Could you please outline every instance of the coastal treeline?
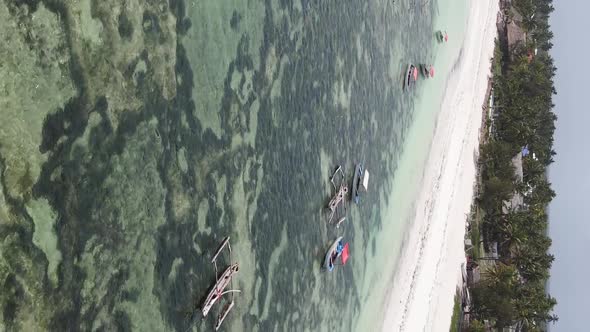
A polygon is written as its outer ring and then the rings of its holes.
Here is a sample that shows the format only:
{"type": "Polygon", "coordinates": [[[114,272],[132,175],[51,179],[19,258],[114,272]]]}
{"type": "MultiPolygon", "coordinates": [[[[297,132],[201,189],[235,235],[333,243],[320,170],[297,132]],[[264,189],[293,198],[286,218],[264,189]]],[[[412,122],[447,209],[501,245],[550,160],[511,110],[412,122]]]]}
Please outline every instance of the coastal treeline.
{"type": "Polygon", "coordinates": [[[552,97],[556,92],[553,82],[556,68],[548,52],[552,46],[551,40],[553,36],[547,19],[553,10],[552,0],[513,0],[511,5],[504,4],[503,11],[505,19],[511,23],[516,20],[525,37],[513,44],[505,30],[500,29],[493,62],[493,105],[487,125],[490,133],[481,146],[479,191],[475,204],[481,215],[479,226],[485,252],[474,258],[475,265],[482,265],[480,281],[470,286],[472,297],[469,313],[472,321],[467,329],[473,331],[484,330],[484,322],[497,328],[510,327],[522,331],[545,331],[548,323],[559,319],[552,313],[557,300],[548,295],[546,287],[550,268],[554,258],[548,251],[552,241],[548,235],[547,205],[556,196],[547,178],[547,168],[554,160],[553,139],[556,117],[553,111],[552,97]]]}

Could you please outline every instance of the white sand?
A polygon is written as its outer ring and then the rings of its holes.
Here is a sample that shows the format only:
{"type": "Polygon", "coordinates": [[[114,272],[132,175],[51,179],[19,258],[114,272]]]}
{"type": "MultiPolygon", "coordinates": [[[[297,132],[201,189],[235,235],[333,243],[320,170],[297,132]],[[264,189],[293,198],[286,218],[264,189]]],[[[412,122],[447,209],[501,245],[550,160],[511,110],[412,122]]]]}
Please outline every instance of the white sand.
{"type": "Polygon", "coordinates": [[[463,248],[466,216],[469,212],[473,194],[473,186],[475,179],[475,154],[478,148],[478,135],[482,118],[482,109],[493,53],[496,30],[495,24],[498,7],[498,0],[475,0],[471,2],[466,35],[460,57],[448,78],[449,83],[443,101],[423,180],[423,188],[417,199],[415,221],[410,227],[397,269],[393,287],[390,291],[385,308],[382,331],[448,331],[453,310],[454,294],[461,279],[460,266],[465,260],[463,248]]]}

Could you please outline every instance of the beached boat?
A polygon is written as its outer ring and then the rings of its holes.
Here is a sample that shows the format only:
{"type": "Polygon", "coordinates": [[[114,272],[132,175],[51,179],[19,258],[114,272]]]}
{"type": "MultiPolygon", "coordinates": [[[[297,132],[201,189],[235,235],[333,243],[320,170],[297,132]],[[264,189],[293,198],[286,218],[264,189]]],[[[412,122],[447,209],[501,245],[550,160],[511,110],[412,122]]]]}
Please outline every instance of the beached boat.
{"type": "Polygon", "coordinates": [[[352,198],[357,205],[360,200],[360,191],[362,190],[367,191],[368,185],[369,176],[369,172],[364,168],[362,163],[359,163],[355,169],[355,173],[353,178],[352,191],[352,198]]]}
{"type": "Polygon", "coordinates": [[[324,262],[324,267],[328,272],[332,272],[334,269],[336,264],[335,263],[340,256],[342,264],[340,265],[344,265],[348,259],[349,255],[349,243],[344,244],[342,240],[344,237],[338,237],[334,243],[330,247],[325,257],[324,262]]]}

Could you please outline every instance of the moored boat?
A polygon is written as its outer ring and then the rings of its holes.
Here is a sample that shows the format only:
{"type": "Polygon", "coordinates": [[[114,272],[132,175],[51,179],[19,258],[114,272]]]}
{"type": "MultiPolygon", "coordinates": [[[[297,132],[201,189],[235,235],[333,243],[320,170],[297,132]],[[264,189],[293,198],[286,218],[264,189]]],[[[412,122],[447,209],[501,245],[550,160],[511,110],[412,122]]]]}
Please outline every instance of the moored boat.
{"type": "Polygon", "coordinates": [[[418,75],[418,70],[415,65],[411,64],[409,64],[406,72],[404,78],[404,89],[407,90],[412,87],[417,79],[418,75]]]}
{"type": "Polygon", "coordinates": [[[444,31],[438,30],[435,34],[436,38],[439,43],[446,42],[448,42],[448,35],[446,31],[444,31]]]}
{"type": "Polygon", "coordinates": [[[420,70],[422,74],[425,78],[429,78],[429,72],[427,67],[428,66],[424,64],[420,64],[420,70]]]}
{"type": "Polygon", "coordinates": [[[353,178],[352,191],[352,198],[357,205],[360,200],[360,193],[361,189],[367,192],[369,176],[369,172],[365,169],[362,163],[358,163],[355,169],[355,173],[353,178]]]}
{"type": "Polygon", "coordinates": [[[206,317],[212,307],[221,297],[223,295],[230,292],[234,292],[234,290],[225,291],[225,289],[230,283],[232,279],[233,275],[239,271],[239,267],[236,262],[228,267],[210,290],[208,295],[205,300],[201,309],[204,318],[206,317]]]}
{"type": "Polygon", "coordinates": [[[340,265],[344,265],[348,259],[349,255],[349,243],[344,244],[342,240],[344,238],[339,236],[331,246],[326,254],[324,261],[324,266],[328,272],[332,272],[334,269],[336,264],[335,263],[340,256],[342,264],[340,265]]]}
{"type": "Polygon", "coordinates": [[[422,74],[425,78],[430,78],[434,77],[434,68],[432,65],[420,64],[419,66],[422,74]]]}

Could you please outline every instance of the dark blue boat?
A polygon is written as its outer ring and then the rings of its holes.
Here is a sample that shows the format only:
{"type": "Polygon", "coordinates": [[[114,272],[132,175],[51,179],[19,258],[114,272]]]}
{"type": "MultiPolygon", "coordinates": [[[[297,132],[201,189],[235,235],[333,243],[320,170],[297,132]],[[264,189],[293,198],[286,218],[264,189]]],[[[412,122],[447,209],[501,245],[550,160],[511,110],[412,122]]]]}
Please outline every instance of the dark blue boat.
{"type": "Polygon", "coordinates": [[[355,169],[355,173],[353,179],[352,190],[352,194],[351,196],[355,203],[358,204],[360,200],[360,191],[362,188],[365,192],[367,190],[369,175],[368,171],[364,169],[363,164],[359,162],[355,169]]]}

